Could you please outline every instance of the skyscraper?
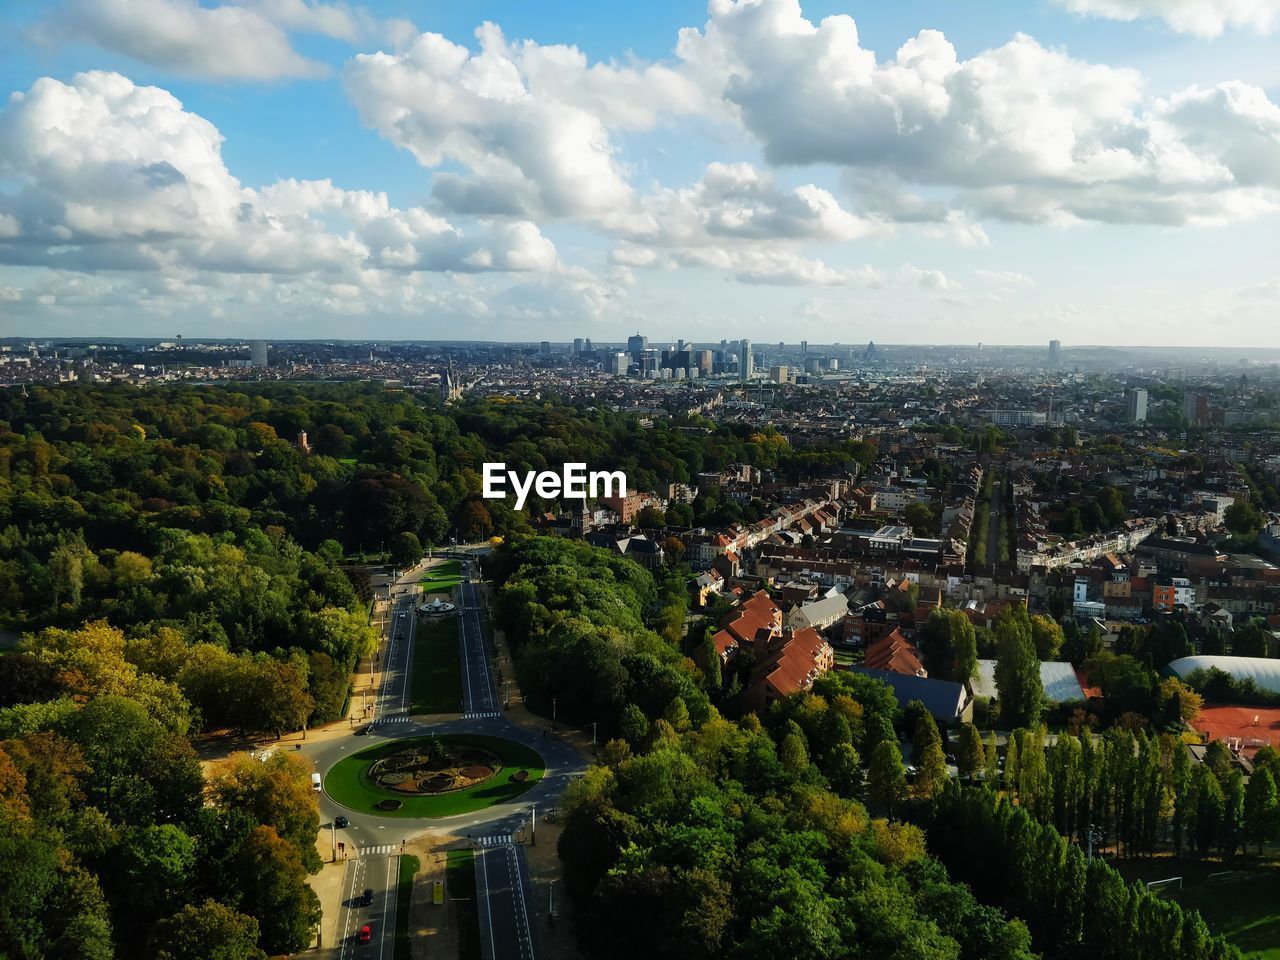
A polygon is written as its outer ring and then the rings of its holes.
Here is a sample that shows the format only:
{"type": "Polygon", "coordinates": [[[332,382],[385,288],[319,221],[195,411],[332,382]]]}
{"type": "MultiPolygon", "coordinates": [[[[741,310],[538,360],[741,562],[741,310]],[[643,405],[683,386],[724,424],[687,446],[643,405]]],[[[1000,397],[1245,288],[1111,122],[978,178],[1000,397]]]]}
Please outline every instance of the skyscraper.
{"type": "Polygon", "coordinates": [[[1129,422],[1145,422],[1147,418],[1147,409],[1148,395],[1146,389],[1128,389],[1125,394],[1127,410],[1127,418],[1129,422]]]}
{"type": "Polygon", "coordinates": [[[753,373],[753,356],[750,341],[744,338],[741,342],[739,357],[739,371],[740,379],[744,382],[752,378],[753,373]]]}
{"type": "Polygon", "coordinates": [[[264,340],[254,340],[250,342],[251,362],[252,366],[268,366],[268,343],[264,340]]]}
{"type": "Polygon", "coordinates": [[[583,338],[575,338],[573,342],[573,350],[574,356],[583,353],[584,343],[583,338]]]}
{"type": "Polygon", "coordinates": [[[1050,366],[1056,367],[1060,363],[1061,342],[1055,339],[1049,342],[1048,362],[1050,366]]]}
{"type": "Polygon", "coordinates": [[[627,345],[627,352],[631,355],[633,359],[638,360],[640,356],[648,348],[648,339],[638,333],[628,338],[627,345]]]}

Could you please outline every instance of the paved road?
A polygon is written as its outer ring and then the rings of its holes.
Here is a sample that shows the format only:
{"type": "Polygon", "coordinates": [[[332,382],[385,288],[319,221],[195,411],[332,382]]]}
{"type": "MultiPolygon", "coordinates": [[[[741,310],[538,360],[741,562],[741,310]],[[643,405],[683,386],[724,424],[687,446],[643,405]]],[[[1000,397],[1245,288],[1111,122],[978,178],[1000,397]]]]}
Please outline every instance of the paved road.
{"type": "Polygon", "coordinates": [[[499,704],[485,642],[483,597],[467,574],[460,585],[459,629],[463,675],[464,701],[464,717],[500,717],[499,704]]]}
{"type": "Polygon", "coordinates": [[[515,802],[449,818],[411,819],[379,816],[347,809],[323,793],[319,799],[322,829],[329,831],[333,851],[342,842],[346,859],[342,914],[339,921],[342,940],[329,955],[337,960],[385,960],[379,951],[382,931],[387,931],[386,958],[392,956],[398,855],[404,845],[429,830],[446,830],[472,837],[477,849],[477,894],[483,944],[487,960],[535,960],[535,937],[529,920],[531,888],[523,848],[509,841],[519,830],[528,828],[535,808],[543,816],[557,804],[567,784],[587,768],[577,751],[540,727],[518,726],[508,721],[501,711],[484,639],[487,622],[483,595],[468,575],[459,586],[459,621],[466,711],[461,719],[434,722],[415,719],[408,714],[416,617],[412,614],[413,598],[396,599],[389,618],[384,675],[375,700],[376,724],[363,736],[345,736],[303,744],[302,751],[323,775],[344,756],[376,743],[433,733],[479,734],[505,738],[529,746],[542,756],[547,766],[543,778],[515,802]],[[371,926],[372,944],[359,946],[353,938],[365,922],[371,926]],[[353,904],[365,888],[374,890],[373,905],[368,909],[353,904]],[[340,830],[334,824],[339,815],[348,821],[340,830]]]}
{"type": "Polygon", "coordinates": [[[530,894],[529,875],[523,847],[509,843],[481,848],[476,853],[476,884],[481,937],[481,949],[484,960],[535,960],[535,947],[527,900],[530,894]]]}
{"type": "Polygon", "coordinates": [[[342,888],[342,906],[338,929],[339,941],[329,950],[329,956],[339,960],[393,960],[399,867],[399,853],[347,859],[342,888]],[[370,942],[360,942],[359,934],[364,925],[370,928],[370,942]],[[372,892],[370,906],[363,906],[362,895],[366,889],[372,892]]]}

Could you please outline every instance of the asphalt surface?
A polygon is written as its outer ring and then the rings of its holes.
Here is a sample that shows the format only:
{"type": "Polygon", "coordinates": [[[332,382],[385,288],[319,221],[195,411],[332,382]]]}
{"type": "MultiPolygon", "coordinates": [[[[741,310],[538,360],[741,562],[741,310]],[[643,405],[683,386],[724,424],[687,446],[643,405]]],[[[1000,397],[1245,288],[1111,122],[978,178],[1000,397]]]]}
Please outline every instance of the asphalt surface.
{"type": "Polygon", "coordinates": [[[513,843],[482,848],[476,851],[476,885],[481,933],[481,950],[484,960],[536,960],[533,933],[529,920],[528,898],[530,894],[529,874],[523,848],[513,843]]]}
{"type": "Polygon", "coordinates": [[[394,953],[395,924],[399,867],[399,854],[347,859],[344,873],[342,891],[342,913],[339,920],[339,942],[333,945],[329,955],[340,960],[392,960],[394,953]],[[359,934],[363,926],[370,927],[370,939],[368,943],[361,942],[359,934]],[[373,893],[369,907],[363,906],[362,895],[366,889],[373,893]]]}
{"type": "Polygon", "coordinates": [[[337,960],[382,960],[393,956],[399,854],[405,844],[432,829],[471,837],[476,848],[477,903],[483,947],[487,960],[535,960],[535,938],[530,922],[531,885],[522,846],[507,841],[523,828],[527,831],[535,814],[544,815],[556,806],[567,784],[586,770],[586,764],[574,749],[541,727],[520,726],[507,721],[501,710],[484,640],[488,617],[482,594],[467,576],[458,588],[465,714],[460,718],[439,721],[409,717],[410,680],[417,621],[412,609],[419,595],[408,583],[414,574],[392,588],[393,606],[388,617],[384,672],[373,704],[375,723],[367,732],[307,743],[301,748],[322,775],[345,756],[376,743],[434,733],[488,735],[520,743],[536,751],[545,760],[545,776],[515,802],[446,818],[416,819],[385,817],[345,808],[323,792],[319,799],[322,832],[329,831],[333,853],[346,861],[338,942],[328,954],[337,960]],[[361,926],[371,927],[371,944],[360,945],[356,939],[361,926]],[[356,905],[365,888],[375,891],[370,908],[356,905]],[[337,816],[346,817],[347,827],[335,827],[337,816]]]}
{"type": "Polygon", "coordinates": [[[464,717],[500,717],[499,705],[484,638],[484,619],[487,614],[481,596],[467,575],[459,586],[459,634],[460,638],[464,696],[464,717]]]}

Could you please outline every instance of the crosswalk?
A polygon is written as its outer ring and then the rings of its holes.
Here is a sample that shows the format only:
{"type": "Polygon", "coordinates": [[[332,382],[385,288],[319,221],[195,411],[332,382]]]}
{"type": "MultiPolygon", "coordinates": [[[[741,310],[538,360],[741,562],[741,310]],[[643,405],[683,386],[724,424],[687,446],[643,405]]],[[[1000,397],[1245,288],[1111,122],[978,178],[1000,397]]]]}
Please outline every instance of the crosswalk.
{"type": "Polygon", "coordinates": [[[510,846],[514,843],[512,835],[490,835],[474,838],[474,843],[479,847],[495,847],[510,846]]]}
{"type": "Polygon", "coordinates": [[[374,845],[361,848],[356,846],[352,848],[355,856],[362,857],[367,857],[397,853],[401,852],[401,845],[397,844],[386,844],[382,845],[374,845]]]}
{"type": "Polygon", "coordinates": [[[493,719],[501,717],[501,712],[494,710],[486,711],[473,711],[462,713],[462,719],[493,719]]]}
{"type": "Polygon", "coordinates": [[[376,722],[379,725],[390,723],[402,723],[411,722],[412,718],[406,714],[401,714],[397,715],[379,717],[376,722]]]}

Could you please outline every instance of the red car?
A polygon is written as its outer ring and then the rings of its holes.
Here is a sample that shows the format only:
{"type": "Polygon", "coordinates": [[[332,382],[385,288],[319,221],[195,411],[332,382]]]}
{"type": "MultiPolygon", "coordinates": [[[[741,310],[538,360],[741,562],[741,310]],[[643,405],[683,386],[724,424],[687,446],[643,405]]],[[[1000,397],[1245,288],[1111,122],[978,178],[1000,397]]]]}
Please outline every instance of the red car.
{"type": "Polygon", "coordinates": [[[371,943],[371,929],[369,925],[365,925],[360,928],[358,935],[358,941],[361,943],[371,943]]]}

